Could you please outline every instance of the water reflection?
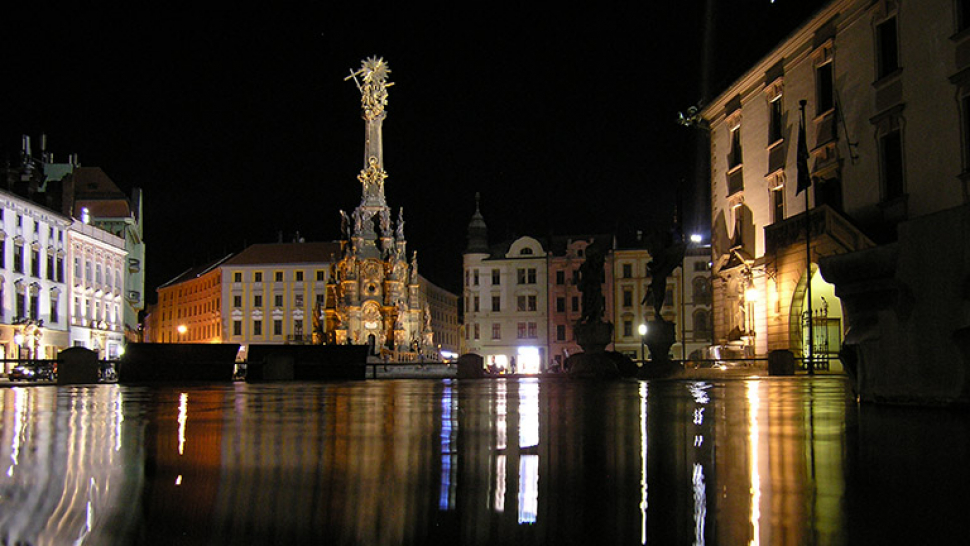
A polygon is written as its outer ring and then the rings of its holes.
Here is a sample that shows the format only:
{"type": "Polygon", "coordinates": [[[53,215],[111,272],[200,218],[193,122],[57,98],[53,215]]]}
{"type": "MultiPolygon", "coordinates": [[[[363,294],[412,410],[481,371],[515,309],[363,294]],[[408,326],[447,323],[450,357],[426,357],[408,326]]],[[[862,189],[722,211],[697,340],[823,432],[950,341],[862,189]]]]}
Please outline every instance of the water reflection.
{"type": "Polygon", "coordinates": [[[960,538],[967,501],[968,416],[964,413],[893,408],[856,408],[839,378],[706,382],[656,382],[576,383],[563,380],[393,381],[146,389],[108,385],[86,388],[0,388],[0,542],[38,544],[233,544],[238,543],[459,544],[845,544],[946,535],[960,538]]]}

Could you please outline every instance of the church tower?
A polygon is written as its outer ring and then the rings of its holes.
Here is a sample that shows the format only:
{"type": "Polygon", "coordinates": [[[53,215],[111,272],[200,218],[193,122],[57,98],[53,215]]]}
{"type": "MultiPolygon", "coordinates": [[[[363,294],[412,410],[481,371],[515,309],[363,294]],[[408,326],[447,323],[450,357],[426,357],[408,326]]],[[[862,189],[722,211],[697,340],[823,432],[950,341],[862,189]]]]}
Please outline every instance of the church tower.
{"type": "Polygon", "coordinates": [[[433,344],[427,303],[421,301],[416,252],[408,262],[404,225],[403,209],[398,210],[397,222],[392,222],[392,213],[385,200],[384,187],[387,174],[384,168],[382,134],[383,121],[386,117],[387,89],[394,83],[387,81],[390,71],[386,62],[380,58],[370,57],[346,79],[353,79],[361,94],[362,117],[365,122],[364,165],[357,177],[362,187],[361,201],[351,215],[341,211],[342,257],[333,265],[324,316],[324,339],[329,343],[369,345],[374,355],[381,355],[392,360],[410,360],[432,352],[433,344]]]}

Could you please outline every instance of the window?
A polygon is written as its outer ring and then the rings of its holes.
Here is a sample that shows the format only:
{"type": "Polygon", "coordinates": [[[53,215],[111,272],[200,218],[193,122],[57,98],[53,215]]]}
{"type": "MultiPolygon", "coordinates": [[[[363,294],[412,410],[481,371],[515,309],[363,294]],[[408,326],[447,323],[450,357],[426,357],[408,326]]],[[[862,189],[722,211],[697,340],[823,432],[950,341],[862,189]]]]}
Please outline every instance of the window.
{"type": "Polygon", "coordinates": [[[14,262],[13,266],[16,273],[23,273],[23,246],[15,242],[14,247],[14,262]]]}
{"type": "Polygon", "coordinates": [[[834,108],[834,88],[832,66],[832,62],[829,61],[816,67],[816,114],[820,115],[834,108]]]}
{"type": "Polygon", "coordinates": [[[294,335],[298,336],[302,336],[303,334],[303,320],[301,319],[295,319],[294,322],[294,335]]]}
{"type": "Polygon", "coordinates": [[[262,307],[263,303],[263,300],[262,295],[255,295],[254,298],[254,307],[258,307],[256,308],[262,307]]]}
{"type": "Polygon", "coordinates": [[[474,325],[474,339],[479,341],[480,337],[480,324],[476,323],[474,325]]]}
{"type": "Polygon", "coordinates": [[[698,277],[692,281],[692,293],[694,304],[711,304],[711,294],[709,281],[706,278],[698,277]]]}
{"type": "Polygon", "coordinates": [[[561,270],[557,270],[559,271],[556,271],[556,279],[555,281],[556,285],[564,285],[565,283],[565,271],[561,270]]]}
{"type": "Polygon", "coordinates": [[[561,342],[566,340],[566,325],[556,325],[556,340],[561,342]]]}
{"type": "Polygon", "coordinates": [[[274,319],[273,324],[273,336],[282,336],[282,323],[283,323],[281,319],[274,319]]]}
{"type": "Polygon", "coordinates": [[[957,29],[958,31],[970,28],[970,0],[957,0],[956,4],[957,10],[956,18],[957,20],[957,29]]]}
{"type": "Polygon", "coordinates": [[[274,272],[274,282],[283,282],[283,272],[281,271],[278,271],[274,272]]]}
{"type": "Polygon", "coordinates": [[[784,188],[783,187],[778,187],[771,190],[771,217],[773,224],[781,221],[785,218],[784,211],[784,188]]]}
{"type": "Polygon", "coordinates": [[[631,337],[633,334],[633,329],[632,320],[626,319],[623,323],[623,337],[631,337]]]}
{"type": "Polygon", "coordinates": [[[263,278],[262,272],[254,272],[254,282],[262,282],[263,278]]]}
{"type": "MultiPolygon", "coordinates": [[[[57,255],[56,260],[56,270],[57,282],[64,283],[64,262],[63,257],[57,255]]],[[[2,266],[2,247],[0,247],[0,266],[2,266]]]]}
{"type": "Polygon", "coordinates": [[[304,280],[304,272],[301,270],[297,270],[299,271],[295,271],[295,281],[298,282],[303,282],[304,280]]]}
{"type": "Polygon", "coordinates": [[[537,295],[529,295],[527,298],[527,310],[531,312],[537,311],[537,295]]]}
{"type": "Polygon", "coordinates": [[[622,278],[628,279],[633,277],[632,270],[632,264],[624,263],[622,266],[622,278]]]}
{"type": "Polygon", "coordinates": [[[5,257],[6,239],[0,241],[0,268],[6,267],[5,261],[5,257]]]}
{"type": "Polygon", "coordinates": [[[517,325],[517,339],[525,339],[527,335],[527,323],[523,322],[519,322],[517,325]]]}
{"type": "Polygon", "coordinates": [[[39,262],[39,253],[37,249],[32,249],[31,252],[30,274],[35,277],[40,277],[39,262]]]}
{"type": "Polygon", "coordinates": [[[633,297],[632,290],[628,289],[624,289],[623,292],[622,299],[623,303],[623,307],[628,308],[633,306],[633,297]]]}
{"type": "Polygon", "coordinates": [[[16,306],[17,308],[17,318],[21,318],[26,317],[26,310],[27,304],[26,299],[26,295],[22,293],[18,293],[17,296],[16,306]]]}
{"type": "Polygon", "coordinates": [[[315,277],[316,281],[325,281],[326,279],[326,274],[324,270],[317,270],[315,273],[315,277]]]}
{"type": "Polygon", "coordinates": [[[277,294],[275,295],[274,296],[274,306],[277,307],[283,307],[283,295],[281,294],[277,294]]]}
{"type": "Polygon", "coordinates": [[[741,142],[741,133],[740,124],[731,130],[730,139],[730,149],[728,167],[732,169],[741,165],[743,161],[741,142]]]}
{"type": "Polygon", "coordinates": [[[781,98],[780,96],[769,103],[769,132],[768,139],[769,145],[783,139],[783,115],[781,98]]]}
{"type": "Polygon", "coordinates": [[[234,320],[233,323],[233,335],[236,336],[241,336],[242,334],[242,321],[238,320],[234,320]]]}
{"type": "Polygon", "coordinates": [[[501,277],[499,269],[491,269],[491,281],[492,285],[496,286],[500,285],[501,277]]]}
{"type": "Polygon", "coordinates": [[[904,196],[904,176],[901,137],[899,129],[894,129],[880,137],[880,149],[883,183],[883,200],[888,201],[904,196]]]}
{"type": "Polygon", "coordinates": [[[242,273],[240,272],[234,272],[233,275],[233,282],[242,282],[242,273]]]}
{"type": "Polygon", "coordinates": [[[572,271],[572,284],[575,285],[579,285],[580,279],[580,273],[579,269],[576,269],[572,271]]]}
{"type": "Polygon", "coordinates": [[[501,308],[501,297],[498,295],[492,295],[492,301],[491,308],[492,312],[499,312],[501,308]]]}
{"type": "Polygon", "coordinates": [[[501,340],[501,323],[492,323],[492,331],[491,340],[501,340]]]}
{"type": "Polygon", "coordinates": [[[233,307],[236,308],[241,308],[242,306],[242,296],[240,295],[234,295],[233,298],[233,307]]]}
{"type": "Polygon", "coordinates": [[[53,254],[48,253],[46,257],[47,279],[52,281],[55,280],[55,265],[54,258],[53,254]]]}
{"type": "Polygon", "coordinates": [[[537,277],[535,268],[521,268],[517,270],[517,280],[518,284],[536,284],[537,277]]]}
{"type": "Polygon", "coordinates": [[[473,285],[475,286],[479,286],[479,271],[476,269],[477,270],[473,270],[473,285]]]}
{"type": "Polygon", "coordinates": [[[54,298],[51,298],[50,303],[50,310],[49,312],[50,322],[55,323],[59,322],[58,305],[58,300],[54,298]]]}
{"type": "Polygon", "coordinates": [[[891,17],[876,26],[877,56],[877,78],[882,78],[887,76],[899,69],[899,59],[896,18],[891,17]]]}
{"type": "Polygon", "coordinates": [[[294,303],[295,307],[300,308],[304,307],[304,294],[300,293],[294,295],[294,303]]]}
{"type": "Polygon", "coordinates": [[[579,312],[580,302],[580,301],[578,296],[573,296],[571,299],[571,311],[574,312],[579,312]]]}
{"type": "Polygon", "coordinates": [[[480,297],[476,295],[473,299],[473,311],[477,313],[480,312],[480,297]]]}
{"type": "Polygon", "coordinates": [[[262,334],[262,321],[260,320],[254,320],[253,323],[253,335],[256,336],[261,336],[262,334]]]}
{"type": "Polygon", "coordinates": [[[520,295],[518,296],[517,297],[517,311],[522,312],[526,311],[526,296],[524,295],[520,295]]]}
{"type": "Polygon", "coordinates": [[[694,340],[707,340],[711,339],[711,326],[710,315],[708,311],[703,309],[698,309],[693,314],[693,320],[694,340]]]}
{"type": "Polygon", "coordinates": [[[537,323],[534,322],[530,322],[527,324],[528,328],[528,338],[533,339],[538,338],[537,331],[537,323]]]}
{"type": "Polygon", "coordinates": [[[566,311],[566,307],[565,298],[563,297],[557,297],[556,300],[556,312],[560,313],[564,313],[566,311]]]}
{"type": "Polygon", "coordinates": [[[527,247],[520,249],[520,255],[533,255],[534,253],[533,249],[528,247],[527,247]]]}

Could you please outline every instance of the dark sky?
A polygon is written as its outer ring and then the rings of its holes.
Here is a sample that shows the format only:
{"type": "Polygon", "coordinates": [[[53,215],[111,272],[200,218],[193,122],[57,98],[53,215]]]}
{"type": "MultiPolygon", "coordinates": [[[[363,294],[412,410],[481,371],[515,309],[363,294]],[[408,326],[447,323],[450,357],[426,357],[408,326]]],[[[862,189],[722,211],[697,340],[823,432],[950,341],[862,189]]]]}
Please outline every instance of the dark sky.
{"type": "Polygon", "coordinates": [[[357,87],[343,78],[367,56],[383,56],[392,70],[384,138],[387,199],[395,214],[404,206],[409,250],[417,250],[422,273],[438,284],[459,291],[461,254],[476,192],[482,193],[482,208],[493,242],[510,236],[603,232],[626,226],[662,222],[673,216],[676,185],[684,180],[688,225],[704,215],[693,207],[697,133],[675,124],[676,114],[702,99],[705,29],[714,37],[708,79],[715,94],[821,4],[816,0],[738,0],[719,2],[709,20],[704,1],[593,3],[570,8],[511,4],[452,2],[436,10],[417,10],[400,1],[385,9],[357,2],[247,3],[210,7],[201,1],[180,9],[167,4],[62,2],[31,2],[5,11],[0,27],[3,79],[0,85],[0,153],[15,158],[21,134],[46,135],[56,161],[76,152],[82,165],[100,167],[124,190],[144,188],[149,300],[155,287],[189,267],[259,242],[292,239],[297,231],[308,240],[331,240],[339,237],[339,209],[353,210],[361,198],[356,176],[363,164],[363,131],[357,87]]]}

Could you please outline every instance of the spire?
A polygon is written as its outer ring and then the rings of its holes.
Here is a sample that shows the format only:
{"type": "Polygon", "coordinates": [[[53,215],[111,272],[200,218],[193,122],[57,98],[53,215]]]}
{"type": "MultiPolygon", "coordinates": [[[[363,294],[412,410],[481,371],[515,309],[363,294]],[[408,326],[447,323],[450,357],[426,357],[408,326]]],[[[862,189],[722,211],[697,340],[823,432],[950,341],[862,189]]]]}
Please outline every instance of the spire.
{"type": "Polygon", "coordinates": [[[489,253],[487,233],[487,227],[480,211],[480,195],[477,191],[475,196],[476,202],[476,208],[468,227],[467,238],[468,244],[464,254],[481,253],[489,253]]]}

